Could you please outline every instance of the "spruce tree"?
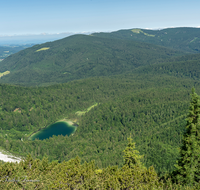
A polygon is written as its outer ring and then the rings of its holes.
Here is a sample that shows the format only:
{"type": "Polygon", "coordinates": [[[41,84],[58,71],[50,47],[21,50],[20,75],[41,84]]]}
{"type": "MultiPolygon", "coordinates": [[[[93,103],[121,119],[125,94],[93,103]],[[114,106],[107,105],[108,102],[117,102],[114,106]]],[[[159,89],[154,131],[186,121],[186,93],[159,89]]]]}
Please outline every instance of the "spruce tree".
{"type": "Polygon", "coordinates": [[[184,134],[182,142],[183,144],[180,151],[180,160],[179,158],[178,163],[176,166],[177,169],[175,173],[176,173],[176,180],[180,183],[182,183],[190,185],[194,185],[200,182],[200,97],[195,93],[195,89],[193,88],[192,90],[190,107],[189,109],[189,113],[186,120],[187,121],[185,134],[184,134]]]}
{"type": "Polygon", "coordinates": [[[129,139],[128,137],[128,144],[124,151],[123,150],[124,154],[124,164],[128,166],[129,168],[133,168],[133,166],[138,165],[138,166],[142,166],[143,164],[142,165],[141,160],[143,156],[139,154],[139,151],[135,149],[135,143],[131,141],[134,140],[130,137],[129,139]]]}

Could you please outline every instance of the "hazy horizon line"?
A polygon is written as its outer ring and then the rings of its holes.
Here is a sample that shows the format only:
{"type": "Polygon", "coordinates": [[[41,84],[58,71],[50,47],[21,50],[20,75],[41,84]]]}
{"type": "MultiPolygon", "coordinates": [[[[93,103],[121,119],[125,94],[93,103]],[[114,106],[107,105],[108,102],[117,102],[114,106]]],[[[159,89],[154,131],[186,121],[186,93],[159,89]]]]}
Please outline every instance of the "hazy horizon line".
{"type": "MultiPolygon", "coordinates": [[[[16,36],[14,37],[21,36],[39,36],[44,35],[42,36],[51,35],[59,35],[66,34],[70,35],[71,33],[71,35],[76,34],[89,34],[93,33],[106,32],[112,32],[122,30],[126,30],[125,28],[123,29],[114,30],[110,30],[94,31],[89,31],[73,32],[60,32],[50,33],[46,32],[38,33],[33,33],[17,34],[0,34],[0,37],[9,37],[16,36]]],[[[200,28],[200,26],[193,27],[183,26],[172,26],[170,27],[153,28],[145,28],[135,27],[136,30],[136,28],[141,29],[156,30],[160,30],[170,28],[179,28],[183,27],[194,28],[200,28]]],[[[131,29],[135,29],[133,28],[128,28],[131,29]]]]}

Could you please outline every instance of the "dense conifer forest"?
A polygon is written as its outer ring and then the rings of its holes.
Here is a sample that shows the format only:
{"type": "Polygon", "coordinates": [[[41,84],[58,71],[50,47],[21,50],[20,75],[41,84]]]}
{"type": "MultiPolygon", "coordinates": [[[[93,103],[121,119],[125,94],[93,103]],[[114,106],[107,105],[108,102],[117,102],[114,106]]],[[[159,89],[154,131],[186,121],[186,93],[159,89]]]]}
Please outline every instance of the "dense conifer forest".
{"type": "Polygon", "coordinates": [[[200,29],[198,28],[185,27],[182,27],[178,28],[168,28],[160,30],[137,29],[132,29],[115,31],[110,33],[95,33],[91,35],[105,38],[120,39],[132,40],[135,41],[151,43],[152,44],[161,46],[168,47],[168,48],[182,51],[189,53],[200,53],[200,42],[199,44],[200,36],[200,29]]]}
{"type": "MultiPolygon", "coordinates": [[[[0,184],[5,189],[52,189],[166,189],[198,189],[199,175],[199,158],[198,147],[199,116],[200,102],[199,98],[200,90],[200,80],[199,54],[190,54],[183,48],[171,49],[151,44],[127,39],[125,33],[130,32],[142,36],[157,35],[147,31],[136,33],[130,30],[124,33],[116,32],[120,39],[116,39],[113,33],[108,40],[108,35],[94,34],[92,36],[76,35],[57,41],[34,46],[10,56],[0,63],[0,72],[11,71],[8,75],[1,77],[0,82],[0,146],[5,150],[25,158],[25,162],[15,163],[0,163],[0,184]],[[63,118],[75,121],[78,125],[76,132],[69,136],[54,136],[48,139],[31,141],[29,137],[35,132],[63,118]],[[77,111],[84,111],[93,105],[97,105],[83,115],[78,115],[77,111]],[[192,157],[193,161],[186,162],[186,158],[192,157]],[[26,180],[37,180],[28,183],[23,176],[27,176],[26,180]],[[8,181],[18,177],[19,181],[8,181]],[[188,148],[188,144],[192,144],[194,139],[195,144],[188,148]],[[186,168],[194,168],[190,170],[186,168]]],[[[198,48],[198,42],[195,47],[198,48]]]]}
{"type": "Polygon", "coordinates": [[[184,55],[184,53],[177,50],[172,50],[167,48],[141,42],[130,41],[119,39],[109,39],[92,36],[82,35],[74,35],[61,40],[33,46],[10,56],[1,62],[0,67],[0,72],[10,71],[10,74],[3,76],[0,80],[1,83],[5,83],[18,84],[26,86],[37,86],[68,82],[74,80],[98,76],[108,76],[127,73],[132,71],[138,67],[162,62],[165,60],[175,56],[184,55]]]}

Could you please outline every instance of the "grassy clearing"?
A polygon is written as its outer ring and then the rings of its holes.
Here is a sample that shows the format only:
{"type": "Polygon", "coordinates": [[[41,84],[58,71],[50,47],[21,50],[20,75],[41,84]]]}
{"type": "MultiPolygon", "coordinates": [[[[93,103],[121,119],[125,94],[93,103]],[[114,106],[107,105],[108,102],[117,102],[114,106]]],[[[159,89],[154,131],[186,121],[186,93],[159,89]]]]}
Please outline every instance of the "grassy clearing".
{"type": "Polygon", "coordinates": [[[36,52],[43,51],[50,49],[50,47],[46,47],[36,50],[36,52]]]}
{"type": "Polygon", "coordinates": [[[62,74],[70,74],[71,76],[71,73],[69,72],[65,72],[62,74]]]}
{"type": "Polygon", "coordinates": [[[197,40],[198,38],[199,37],[195,37],[194,39],[189,42],[191,43],[197,40]]]}
{"type": "Polygon", "coordinates": [[[81,116],[88,112],[93,108],[98,105],[100,104],[97,103],[93,105],[86,109],[88,110],[84,111],[77,111],[75,114],[79,116],[81,116]]]}
{"type": "Polygon", "coordinates": [[[142,33],[147,36],[154,37],[156,36],[154,35],[152,35],[144,32],[140,29],[132,29],[134,30],[130,30],[134,33],[139,33],[137,34],[142,33]]]}
{"type": "Polygon", "coordinates": [[[131,31],[134,33],[140,33],[141,32],[142,33],[141,29],[132,29],[131,31]]]}
{"type": "Polygon", "coordinates": [[[6,71],[2,73],[0,73],[0,78],[5,75],[10,74],[10,71],[6,71]]]}

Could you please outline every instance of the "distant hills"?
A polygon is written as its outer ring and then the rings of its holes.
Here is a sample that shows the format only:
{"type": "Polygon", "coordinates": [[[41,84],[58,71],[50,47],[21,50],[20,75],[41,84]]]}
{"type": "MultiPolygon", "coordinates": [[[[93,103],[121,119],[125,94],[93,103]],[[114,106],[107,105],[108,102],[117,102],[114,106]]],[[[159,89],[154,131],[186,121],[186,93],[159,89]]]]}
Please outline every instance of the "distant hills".
{"type": "Polygon", "coordinates": [[[1,62],[0,67],[0,72],[10,71],[10,74],[3,76],[0,80],[0,82],[24,85],[28,86],[31,85],[46,85],[66,82],[74,80],[97,76],[107,76],[131,72],[136,68],[147,65],[159,63],[174,56],[182,55],[185,53],[178,51],[147,43],[120,39],[105,38],[93,36],[81,35],[75,35],[60,40],[33,46],[10,56],[1,62]]]}
{"type": "Polygon", "coordinates": [[[12,35],[5,35],[1,36],[0,34],[0,46],[4,46],[7,45],[11,46],[16,45],[14,46],[18,45],[33,44],[39,44],[51,41],[53,41],[69,36],[74,34],[72,33],[59,33],[55,34],[44,33],[40,34],[30,34],[12,35]]]}
{"type": "Polygon", "coordinates": [[[199,28],[180,27],[182,28],[170,28],[159,30],[150,30],[140,29],[120,30],[115,32],[107,33],[93,33],[92,35],[106,38],[121,39],[131,40],[150,43],[156,45],[167,47],[172,49],[179,50],[190,53],[200,53],[200,28],[199,28]]]}
{"type": "Polygon", "coordinates": [[[27,44],[25,45],[10,45],[0,46],[0,61],[4,59],[10,55],[18,52],[22,50],[32,46],[36,44],[27,44]]]}
{"type": "MultiPolygon", "coordinates": [[[[170,29],[156,30],[133,29],[127,30],[121,30],[109,33],[94,33],[90,35],[73,35],[53,42],[49,42],[31,47],[10,56],[1,62],[0,67],[0,73],[4,73],[6,71],[10,71],[10,75],[5,75],[0,78],[0,83],[5,83],[18,84],[28,86],[43,85],[47,85],[66,82],[74,80],[97,76],[107,76],[135,72],[136,68],[168,62],[176,62],[173,57],[179,56],[182,61],[195,59],[188,54],[200,53],[200,28],[168,28],[170,29]],[[182,57],[184,55],[189,55],[189,57],[186,56],[182,57]]],[[[197,55],[196,59],[200,60],[197,55]]]]}

